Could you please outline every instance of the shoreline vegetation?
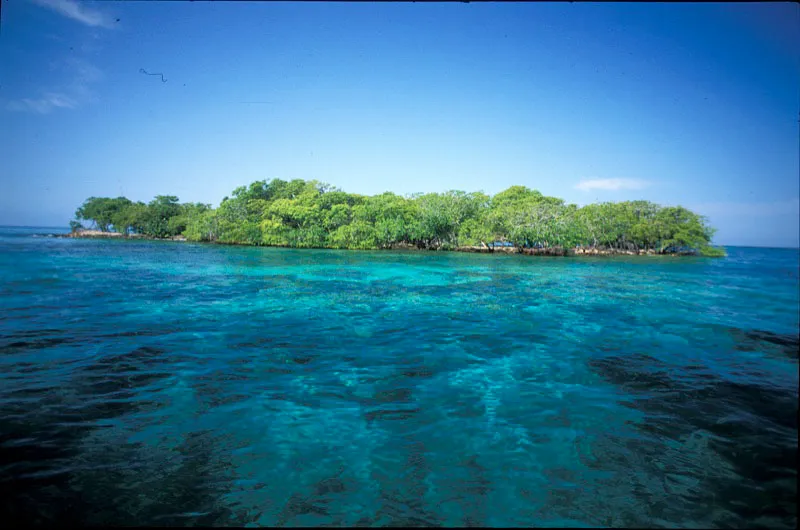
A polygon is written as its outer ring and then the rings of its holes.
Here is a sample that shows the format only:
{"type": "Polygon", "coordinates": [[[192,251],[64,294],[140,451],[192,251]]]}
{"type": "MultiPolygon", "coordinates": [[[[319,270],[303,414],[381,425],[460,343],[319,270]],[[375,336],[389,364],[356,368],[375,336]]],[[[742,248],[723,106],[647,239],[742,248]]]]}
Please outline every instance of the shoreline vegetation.
{"type": "MultiPolygon", "coordinates": [[[[613,249],[583,248],[568,249],[556,248],[526,248],[520,249],[510,246],[497,246],[493,248],[489,246],[464,246],[450,249],[457,252],[480,253],[516,254],[551,256],[558,256],[591,255],[598,256],[621,255],[697,255],[691,251],[683,252],[658,253],[653,250],[642,250],[636,251],[613,249]]],[[[77,231],[65,234],[58,234],[54,237],[70,238],[135,240],[189,242],[187,238],[181,235],[161,238],[147,236],[139,234],[131,234],[127,235],[116,232],[103,232],[98,230],[78,229],[77,231]]],[[[415,246],[399,244],[382,250],[406,250],[411,251],[427,249],[419,249],[415,246]]],[[[235,243],[226,243],[203,241],[194,241],[204,243],[237,246],[256,246],[247,244],[235,243]]],[[[272,248],[292,248],[290,247],[273,245],[272,248]]]]}
{"type": "Polygon", "coordinates": [[[219,243],[235,245],[365,250],[408,249],[560,256],[603,255],[665,255],[726,256],[722,248],[710,245],[715,230],[708,226],[706,219],[680,206],[666,207],[646,201],[607,202],[578,206],[522,186],[513,186],[493,196],[478,192],[453,191],[402,196],[389,192],[372,196],[350,194],[317,181],[273,179],[239,187],[215,209],[208,204],[180,202],[177,196],[157,196],[147,204],[123,198],[89,197],[77,210],[66,237],[163,240],[219,243]]]}

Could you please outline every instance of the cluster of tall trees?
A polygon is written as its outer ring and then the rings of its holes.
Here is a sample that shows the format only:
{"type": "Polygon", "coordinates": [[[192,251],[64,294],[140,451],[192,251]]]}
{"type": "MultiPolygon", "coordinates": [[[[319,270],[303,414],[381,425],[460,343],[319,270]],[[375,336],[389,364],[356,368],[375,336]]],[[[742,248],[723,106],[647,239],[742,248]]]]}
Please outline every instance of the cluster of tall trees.
{"type": "Polygon", "coordinates": [[[157,196],[147,204],[140,202],[134,202],[124,197],[112,198],[89,197],[77,210],[75,214],[76,220],[71,222],[71,227],[74,231],[83,227],[82,221],[87,221],[95,228],[103,232],[114,231],[126,234],[137,234],[157,238],[164,238],[182,234],[186,229],[189,220],[211,209],[210,205],[198,203],[179,203],[179,198],[175,196],[157,196]]]}
{"type": "Polygon", "coordinates": [[[179,203],[175,196],[157,196],[151,203],[133,202],[125,198],[90,198],[77,210],[73,228],[78,228],[80,221],[88,221],[100,230],[142,234],[151,237],[185,236],[189,240],[239,244],[315,248],[378,249],[409,245],[424,249],[453,249],[464,246],[491,245],[502,242],[520,249],[528,247],[559,248],[591,247],[601,249],[666,252],[690,250],[705,255],[719,255],[721,250],[711,246],[713,231],[704,218],[682,207],[663,207],[647,201],[607,202],[579,207],[522,186],[513,186],[491,197],[482,193],[457,191],[399,196],[389,192],[373,196],[352,194],[316,181],[273,179],[239,187],[215,209],[205,204],[179,203]]]}

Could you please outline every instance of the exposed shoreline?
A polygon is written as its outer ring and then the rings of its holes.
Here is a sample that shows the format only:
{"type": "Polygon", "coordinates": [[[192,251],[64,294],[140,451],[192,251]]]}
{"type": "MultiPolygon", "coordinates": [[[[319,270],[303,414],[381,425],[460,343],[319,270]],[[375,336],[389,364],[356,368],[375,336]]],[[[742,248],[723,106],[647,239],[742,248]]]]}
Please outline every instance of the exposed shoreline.
{"type": "MultiPolygon", "coordinates": [[[[514,247],[463,246],[452,250],[420,249],[413,245],[401,244],[385,250],[409,250],[416,251],[459,252],[493,254],[517,254],[535,256],[564,257],[585,256],[689,256],[695,255],[690,253],[658,253],[652,250],[642,251],[611,249],[585,248],[566,249],[560,248],[530,248],[518,249],[514,247]]],[[[150,237],[136,234],[126,235],[115,232],[105,232],[94,230],[85,230],[66,234],[55,234],[56,237],[83,239],[110,239],[189,242],[184,236],[176,236],[165,238],[150,237]]],[[[255,246],[243,244],[214,242],[196,242],[196,243],[232,246],[255,246]]],[[[298,248],[269,245],[259,245],[263,247],[282,248],[298,248]]],[[[334,249],[323,248],[329,250],[338,250],[334,249]]]]}
{"type": "Polygon", "coordinates": [[[617,256],[622,255],[639,256],[675,256],[694,255],[690,253],[681,253],[677,252],[667,253],[659,253],[653,250],[639,250],[639,251],[615,249],[583,248],[565,249],[557,247],[553,248],[527,248],[519,249],[512,247],[497,247],[493,248],[469,246],[471,247],[460,247],[455,250],[460,252],[520,254],[536,256],[568,257],[579,256],[617,256]]]}
{"type": "Polygon", "coordinates": [[[184,236],[177,236],[165,238],[158,238],[140,235],[138,234],[127,235],[116,232],[104,232],[96,230],[82,230],[84,231],[73,232],[65,234],[55,234],[56,237],[71,238],[100,239],[119,239],[126,240],[130,239],[141,240],[172,241],[188,241],[184,236]]]}

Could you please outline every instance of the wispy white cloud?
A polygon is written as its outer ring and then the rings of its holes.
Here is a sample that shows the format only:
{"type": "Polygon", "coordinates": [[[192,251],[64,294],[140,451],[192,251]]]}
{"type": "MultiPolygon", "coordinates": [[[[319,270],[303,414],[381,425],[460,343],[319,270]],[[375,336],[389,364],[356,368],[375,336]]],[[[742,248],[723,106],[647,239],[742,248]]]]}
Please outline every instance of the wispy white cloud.
{"type": "Polygon", "coordinates": [[[595,179],[583,180],[574,186],[574,188],[582,191],[601,190],[609,191],[624,190],[639,190],[647,187],[651,184],[647,181],[636,179],[613,178],[609,179],[595,179]]]}
{"type": "MultiPolygon", "coordinates": [[[[73,56],[57,59],[49,63],[49,68],[54,73],[47,76],[57,80],[53,83],[49,82],[36,93],[22,92],[26,97],[10,101],[0,102],[0,109],[4,106],[6,111],[40,114],[48,114],[57,109],[73,109],[94,99],[93,86],[103,78],[102,71],[86,60],[73,56]]],[[[34,4],[44,7],[94,29],[84,31],[90,40],[80,48],[84,54],[97,51],[101,48],[96,42],[102,40],[103,28],[113,28],[118,20],[105,13],[89,6],[90,2],[78,0],[29,0],[34,4]]],[[[46,37],[64,43],[64,38],[55,34],[45,34],[46,37]]]]}
{"type": "Polygon", "coordinates": [[[65,65],[73,74],[72,80],[68,86],[69,90],[77,97],[83,98],[87,98],[91,96],[90,86],[98,82],[103,79],[103,74],[101,70],[92,64],[84,60],[75,58],[71,58],[66,61],[65,65]]]}
{"type": "Polygon", "coordinates": [[[34,3],[50,9],[57,12],[66,17],[91,27],[113,28],[114,24],[113,18],[102,12],[86,6],[86,3],[73,0],[30,0],[34,3]]]}
{"type": "Polygon", "coordinates": [[[7,110],[13,111],[30,112],[41,114],[47,114],[57,108],[74,108],[78,105],[74,99],[64,94],[58,93],[45,93],[43,97],[34,99],[26,98],[9,102],[6,106],[7,110]]]}
{"type": "Polygon", "coordinates": [[[787,199],[789,200],[767,202],[763,201],[745,202],[709,202],[693,204],[687,207],[703,215],[719,217],[764,217],[786,215],[791,215],[800,216],[800,198],[787,199]]]}
{"type": "Polygon", "coordinates": [[[43,91],[39,97],[30,97],[11,101],[6,104],[6,110],[20,112],[29,112],[39,114],[47,114],[56,109],[73,109],[93,99],[92,85],[100,81],[103,77],[102,71],[90,63],[82,59],[70,58],[57,65],[58,69],[66,70],[70,75],[65,83],[61,84],[59,89],[43,91]]]}

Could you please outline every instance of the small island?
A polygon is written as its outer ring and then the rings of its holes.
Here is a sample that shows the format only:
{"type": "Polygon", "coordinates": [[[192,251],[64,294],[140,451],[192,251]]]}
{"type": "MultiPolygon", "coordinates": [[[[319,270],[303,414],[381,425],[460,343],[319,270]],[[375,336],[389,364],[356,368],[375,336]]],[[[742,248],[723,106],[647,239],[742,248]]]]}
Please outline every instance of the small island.
{"type": "Polygon", "coordinates": [[[201,203],[180,203],[177,196],[157,196],[147,204],[123,198],[90,197],[77,209],[69,237],[101,237],[163,239],[243,245],[366,250],[394,249],[446,250],[472,252],[501,252],[559,256],[624,254],[629,255],[682,255],[725,256],[724,249],[710,245],[714,231],[703,217],[680,206],[665,207],[648,201],[608,202],[578,206],[522,186],[513,186],[493,196],[478,192],[453,191],[402,196],[389,192],[372,196],[352,194],[317,181],[273,179],[255,182],[235,189],[216,209],[201,203]]]}

